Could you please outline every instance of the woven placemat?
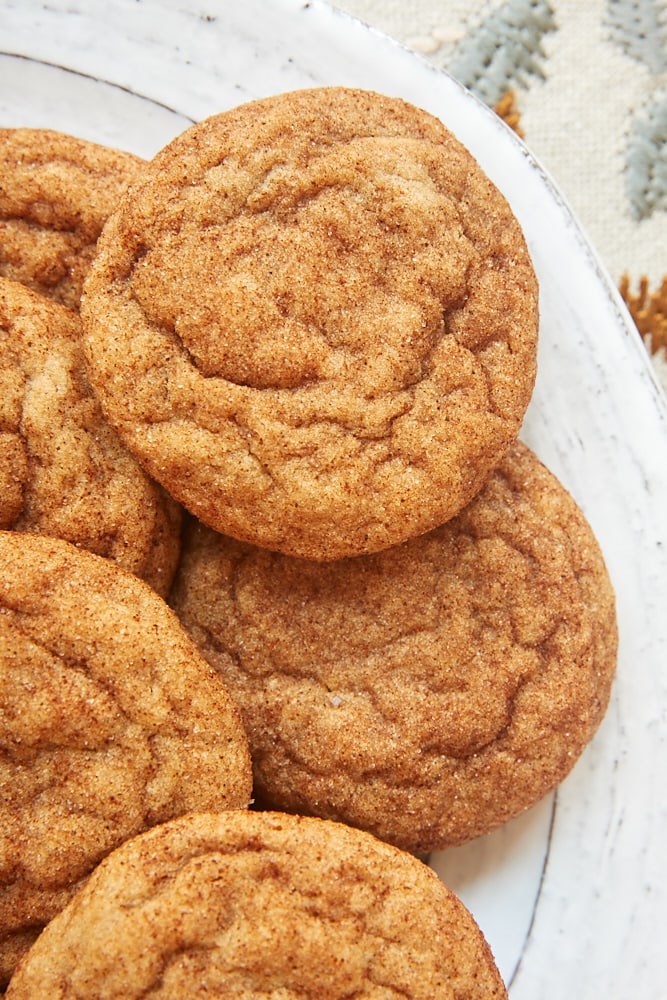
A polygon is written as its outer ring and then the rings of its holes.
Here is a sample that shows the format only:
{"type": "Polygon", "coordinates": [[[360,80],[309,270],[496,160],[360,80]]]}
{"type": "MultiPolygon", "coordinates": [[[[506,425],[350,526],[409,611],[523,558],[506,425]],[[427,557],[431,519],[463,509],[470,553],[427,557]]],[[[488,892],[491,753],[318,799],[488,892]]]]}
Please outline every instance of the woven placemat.
{"type": "Polygon", "coordinates": [[[667,391],[667,0],[502,0],[334,0],[334,5],[391,36],[456,77],[493,108],[515,129],[547,170],[574,211],[627,304],[663,386],[667,391]]]}

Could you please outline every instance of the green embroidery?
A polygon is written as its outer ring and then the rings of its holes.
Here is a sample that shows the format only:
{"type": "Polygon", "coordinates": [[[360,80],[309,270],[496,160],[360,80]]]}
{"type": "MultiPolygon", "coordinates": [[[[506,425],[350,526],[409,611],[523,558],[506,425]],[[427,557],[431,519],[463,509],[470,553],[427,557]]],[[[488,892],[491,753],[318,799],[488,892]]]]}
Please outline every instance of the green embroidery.
{"type": "Polygon", "coordinates": [[[632,123],[627,155],[627,188],[634,216],[639,220],[646,218],[658,210],[667,210],[667,86],[655,91],[639,115],[635,117],[632,123]]]}
{"type": "Polygon", "coordinates": [[[667,70],[667,7],[658,0],[609,0],[606,21],[611,30],[612,37],[624,50],[630,56],[646,66],[653,75],[659,75],[667,70]]]}
{"type": "Polygon", "coordinates": [[[471,30],[456,47],[448,67],[451,73],[489,105],[495,106],[507,91],[518,88],[526,88],[530,76],[544,77],[539,58],[544,55],[542,40],[545,34],[556,29],[554,12],[548,0],[505,0],[479,25],[471,30]]]}
{"type": "Polygon", "coordinates": [[[611,31],[612,38],[628,56],[638,61],[646,68],[653,79],[655,88],[643,107],[634,116],[630,123],[626,159],[626,184],[632,212],[637,221],[648,218],[655,212],[667,210],[667,89],[661,79],[667,68],[667,4],[662,0],[607,0],[606,22],[611,31]]]}

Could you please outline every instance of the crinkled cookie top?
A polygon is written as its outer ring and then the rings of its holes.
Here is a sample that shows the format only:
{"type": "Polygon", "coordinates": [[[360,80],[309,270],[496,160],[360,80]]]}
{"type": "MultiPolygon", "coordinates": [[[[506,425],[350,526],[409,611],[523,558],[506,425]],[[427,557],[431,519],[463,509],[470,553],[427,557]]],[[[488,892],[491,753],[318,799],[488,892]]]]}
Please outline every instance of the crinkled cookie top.
{"type": "Polygon", "coordinates": [[[463,905],[422,862],[344,825],[271,813],[231,811],[220,815],[190,815],[137,837],[106,858],[64,913],[49,925],[10,985],[6,1000],[33,1000],[37,996],[63,1000],[139,1000],[148,996],[165,1000],[199,997],[245,1000],[347,1000],[352,997],[368,1000],[505,1000],[507,994],[484,937],[463,905]]]}
{"type": "Polygon", "coordinates": [[[537,284],[521,230],[506,201],[455,137],[437,119],[407,103],[364,91],[326,88],[288,93],[247,104],[193,126],[160,152],[105,228],[84,296],[83,309],[90,374],[110,419],[157,479],[206,523],[237,538],[315,560],[379,550],[447,520],[472,497],[516,435],[534,385],[537,324],[537,284]]]}
{"type": "Polygon", "coordinates": [[[78,308],[82,286],[94,253],[97,239],[107,218],[122,194],[143,169],[144,161],[132,154],[49,129],[0,129],[0,273],[60,302],[70,308],[78,308]]]}
{"type": "Polygon", "coordinates": [[[171,602],[209,662],[219,670],[243,714],[253,759],[256,798],[266,806],[336,819],[367,830],[403,848],[420,853],[461,843],[494,829],[543,797],[569,772],[604,716],[616,667],[617,632],[613,589],[594,532],[570,495],[527,447],[516,444],[473,502],[447,524],[381,553],[324,564],[288,557],[231,540],[198,524],[188,532],[171,602]]]}
{"type": "Polygon", "coordinates": [[[143,582],[109,562],[62,541],[31,534],[0,532],[0,984],[6,983],[18,957],[108,852],[129,837],[152,825],[195,809],[244,808],[252,790],[248,746],[239,716],[223,684],[199,654],[163,600],[143,582]]]}
{"type": "Polygon", "coordinates": [[[78,313],[13,281],[0,277],[0,528],[41,533],[63,539],[108,558],[146,580],[163,596],[170,588],[180,549],[181,508],[147,475],[104,416],[88,380],[81,343],[81,325],[78,313]]]}

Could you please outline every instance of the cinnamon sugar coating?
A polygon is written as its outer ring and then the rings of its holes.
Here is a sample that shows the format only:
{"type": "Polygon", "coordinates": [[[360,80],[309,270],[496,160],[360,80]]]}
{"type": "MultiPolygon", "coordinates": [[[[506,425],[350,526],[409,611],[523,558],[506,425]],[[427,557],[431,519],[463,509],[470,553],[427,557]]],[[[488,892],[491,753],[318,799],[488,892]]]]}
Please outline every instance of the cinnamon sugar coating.
{"type": "Polygon", "coordinates": [[[525,446],[517,443],[477,497],[454,519],[434,531],[377,554],[323,564],[283,556],[226,538],[199,524],[191,525],[170,602],[207,659],[221,674],[242,712],[253,757],[256,799],[266,806],[344,821],[418,854],[461,843],[490,831],[538,801],[567,775],[592,737],[605,712],[615,671],[617,638],[614,595],[599,546],[585,517],[565,489],[525,446]]]}
{"type": "Polygon", "coordinates": [[[72,308],[78,308],[82,286],[95,250],[96,241],[108,216],[125,190],[140,174],[145,161],[134,155],[49,129],[0,129],[0,275],[17,281],[72,308]]]}
{"type": "Polygon", "coordinates": [[[180,548],[181,507],[141,469],[104,416],[87,378],[81,343],[81,323],[77,313],[8,279],[0,278],[0,528],[36,532],[62,538],[114,561],[143,578],[164,596],[172,581],[180,548]]]}
{"type": "Polygon", "coordinates": [[[536,279],[522,233],[506,201],[469,154],[439,120],[405,102],[369,92],[333,87],[288,93],[250,103],[211,118],[185,131],[156,156],[106,225],[86,287],[82,305],[91,378],[110,420],[155,478],[205,523],[234,537],[297,556],[323,561],[378,550],[428,530],[452,516],[474,495],[515,438],[533,389],[538,316],[536,279]]]}
{"type": "Polygon", "coordinates": [[[203,660],[164,601],[139,579],[101,558],[54,539],[12,532],[0,532],[0,986],[7,982],[18,960],[48,921],[58,913],[102,858],[131,835],[188,811],[247,807],[251,790],[251,775],[247,741],[236,709],[220,679],[203,660]]]}
{"type": "Polygon", "coordinates": [[[166,1000],[200,997],[255,1000],[271,997],[326,1000],[410,998],[416,1000],[505,1000],[507,994],[486,942],[468,911],[425,865],[413,857],[343,825],[276,814],[231,811],[220,815],[190,815],[163,825],[125,844],[101,863],[84,888],[42,934],[10,985],[6,1000],[25,1000],[48,996],[52,1000],[138,1000],[149,996],[166,1000]]]}

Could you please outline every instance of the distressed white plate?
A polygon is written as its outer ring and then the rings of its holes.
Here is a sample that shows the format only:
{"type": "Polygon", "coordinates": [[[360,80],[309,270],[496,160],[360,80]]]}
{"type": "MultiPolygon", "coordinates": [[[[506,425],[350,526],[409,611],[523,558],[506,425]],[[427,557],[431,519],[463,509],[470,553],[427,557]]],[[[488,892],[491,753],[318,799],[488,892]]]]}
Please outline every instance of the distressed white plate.
{"type": "Polygon", "coordinates": [[[552,181],[504,124],[453,81],[382,35],[318,1],[277,0],[52,0],[48,2],[0,0],[0,125],[48,126],[149,156],[192,121],[251,98],[298,87],[326,84],[361,86],[404,97],[440,116],[469,148],[509,200],[524,228],[541,284],[542,316],[538,382],[522,435],[579,501],[601,542],[617,592],[621,644],[618,675],[608,716],[590,747],[557,793],[494,835],[433,857],[431,863],[471,908],[491,944],[513,1000],[660,1000],[667,995],[666,923],[667,906],[667,408],[643,348],[612,285],[552,181]]]}

